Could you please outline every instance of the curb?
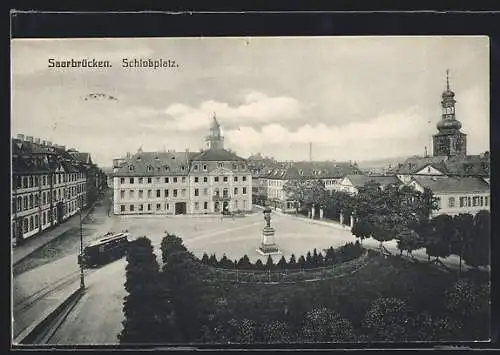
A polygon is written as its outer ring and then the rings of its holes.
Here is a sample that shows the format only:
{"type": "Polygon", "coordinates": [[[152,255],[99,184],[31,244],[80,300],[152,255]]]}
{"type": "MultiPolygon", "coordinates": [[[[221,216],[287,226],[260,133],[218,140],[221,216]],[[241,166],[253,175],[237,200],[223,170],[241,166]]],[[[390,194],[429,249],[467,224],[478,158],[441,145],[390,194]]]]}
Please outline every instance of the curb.
{"type": "MultiPolygon", "coordinates": [[[[18,261],[12,262],[12,266],[15,266],[35,252],[43,247],[47,244],[57,239],[62,235],[71,229],[72,228],[70,228],[65,231],[61,233],[53,238],[48,240],[44,243],[43,243],[32,250],[27,254],[17,260],[18,261]]],[[[85,216],[82,212],[82,222],[86,219],[91,212],[94,207],[94,206],[97,201],[96,200],[85,212],[85,216]]],[[[63,226],[65,222],[69,222],[69,219],[66,219],[62,224],[56,225],[59,226],[63,226]]],[[[15,248],[16,247],[12,247],[12,251],[14,254],[15,248]]],[[[75,217],[79,214],[76,214],[70,217],[71,218],[75,217]]],[[[33,237],[36,238],[36,235],[33,237]]]]}
{"type": "Polygon", "coordinates": [[[19,345],[36,344],[45,343],[42,341],[49,339],[58,328],[52,326],[59,316],[66,311],[70,311],[77,303],[84,294],[84,289],[79,288],[74,291],[56,307],[51,311],[41,317],[41,319],[35,322],[26,329],[18,336],[14,339],[13,343],[19,345]]]}

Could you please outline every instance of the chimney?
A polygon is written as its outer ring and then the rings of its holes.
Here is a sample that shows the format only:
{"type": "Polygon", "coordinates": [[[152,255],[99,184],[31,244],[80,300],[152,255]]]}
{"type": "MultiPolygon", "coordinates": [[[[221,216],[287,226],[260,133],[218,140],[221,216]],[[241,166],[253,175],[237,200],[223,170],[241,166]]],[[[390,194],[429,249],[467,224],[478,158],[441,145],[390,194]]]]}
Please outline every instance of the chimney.
{"type": "Polygon", "coordinates": [[[26,136],[26,141],[31,142],[29,143],[33,143],[33,136],[26,136]]]}
{"type": "Polygon", "coordinates": [[[40,138],[35,138],[35,142],[36,144],[40,144],[40,138]]]}
{"type": "Polygon", "coordinates": [[[22,140],[20,141],[24,141],[25,137],[24,134],[17,134],[17,139],[22,140]]]}

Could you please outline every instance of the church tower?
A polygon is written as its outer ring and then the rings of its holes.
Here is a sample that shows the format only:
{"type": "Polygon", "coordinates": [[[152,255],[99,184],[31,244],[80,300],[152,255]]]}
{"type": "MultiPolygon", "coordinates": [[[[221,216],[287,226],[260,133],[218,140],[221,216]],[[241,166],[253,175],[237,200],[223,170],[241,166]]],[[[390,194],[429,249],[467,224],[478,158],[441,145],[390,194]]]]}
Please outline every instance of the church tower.
{"type": "Polygon", "coordinates": [[[219,122],[217,121],[215,113],[214,112],[213,119],[213,120],[210,127],[209,134],[209,135],[205,137],[206,147],[206,149],[213,149],[217,150],[224,149],[224,138],[222,135],[221,128],[219,122]]]}
{"type": "Polygon", "coordinates": [[[467,154],[466,149],[466,134],[462,133],[460,130],[462,126],[461,122],[456,119],[455,114],[455,93],[450,89],[449,78],[449,72],[447,69],[446,74],[446,89],[442,94],[441,108],[442,110],[441,119],[437,124],[438,133],[433,136],[433,156],[464,156],[467,154]]]}

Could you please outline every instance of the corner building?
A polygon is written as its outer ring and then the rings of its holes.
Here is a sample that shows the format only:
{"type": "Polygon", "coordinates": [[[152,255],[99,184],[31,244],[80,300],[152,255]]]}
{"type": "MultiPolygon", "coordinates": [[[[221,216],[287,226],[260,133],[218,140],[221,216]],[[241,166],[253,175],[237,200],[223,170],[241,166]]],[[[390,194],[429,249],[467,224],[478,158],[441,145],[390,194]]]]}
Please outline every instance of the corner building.
{"type": "Polygon", "coordinates": [[[252,210],[252,176],[245,159],[224,148],[224,139],[221,133],[220,125],[214,115],[210,129],[210,133],[205,139],[207,149],[201,152],[144,152],[140,150],[134,155],[129,156],[116,167],[113,175],[114,197],[114,214],[123,215],[157,214],[162,215],[195,214],[216,214],[224,212],[247,211],[252,210]]]}

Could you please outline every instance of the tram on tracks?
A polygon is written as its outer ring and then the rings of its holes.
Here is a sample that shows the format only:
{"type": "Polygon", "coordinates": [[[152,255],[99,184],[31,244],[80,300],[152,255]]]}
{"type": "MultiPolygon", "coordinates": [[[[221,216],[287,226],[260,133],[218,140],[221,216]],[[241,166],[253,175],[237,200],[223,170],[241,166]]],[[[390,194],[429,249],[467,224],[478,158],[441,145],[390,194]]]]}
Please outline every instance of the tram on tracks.
{"type": "Polygon", "coordinates": [[[108,233],[102,237],[90,243],[83,249],[83,253],[78,256],[78,263],[83,265],[85,267],[89,268],[101,266],[108,263],[121,258],[126,255],[126,253],[129,241],[129,233],[125,232],[119,233],[108,233]]]}

